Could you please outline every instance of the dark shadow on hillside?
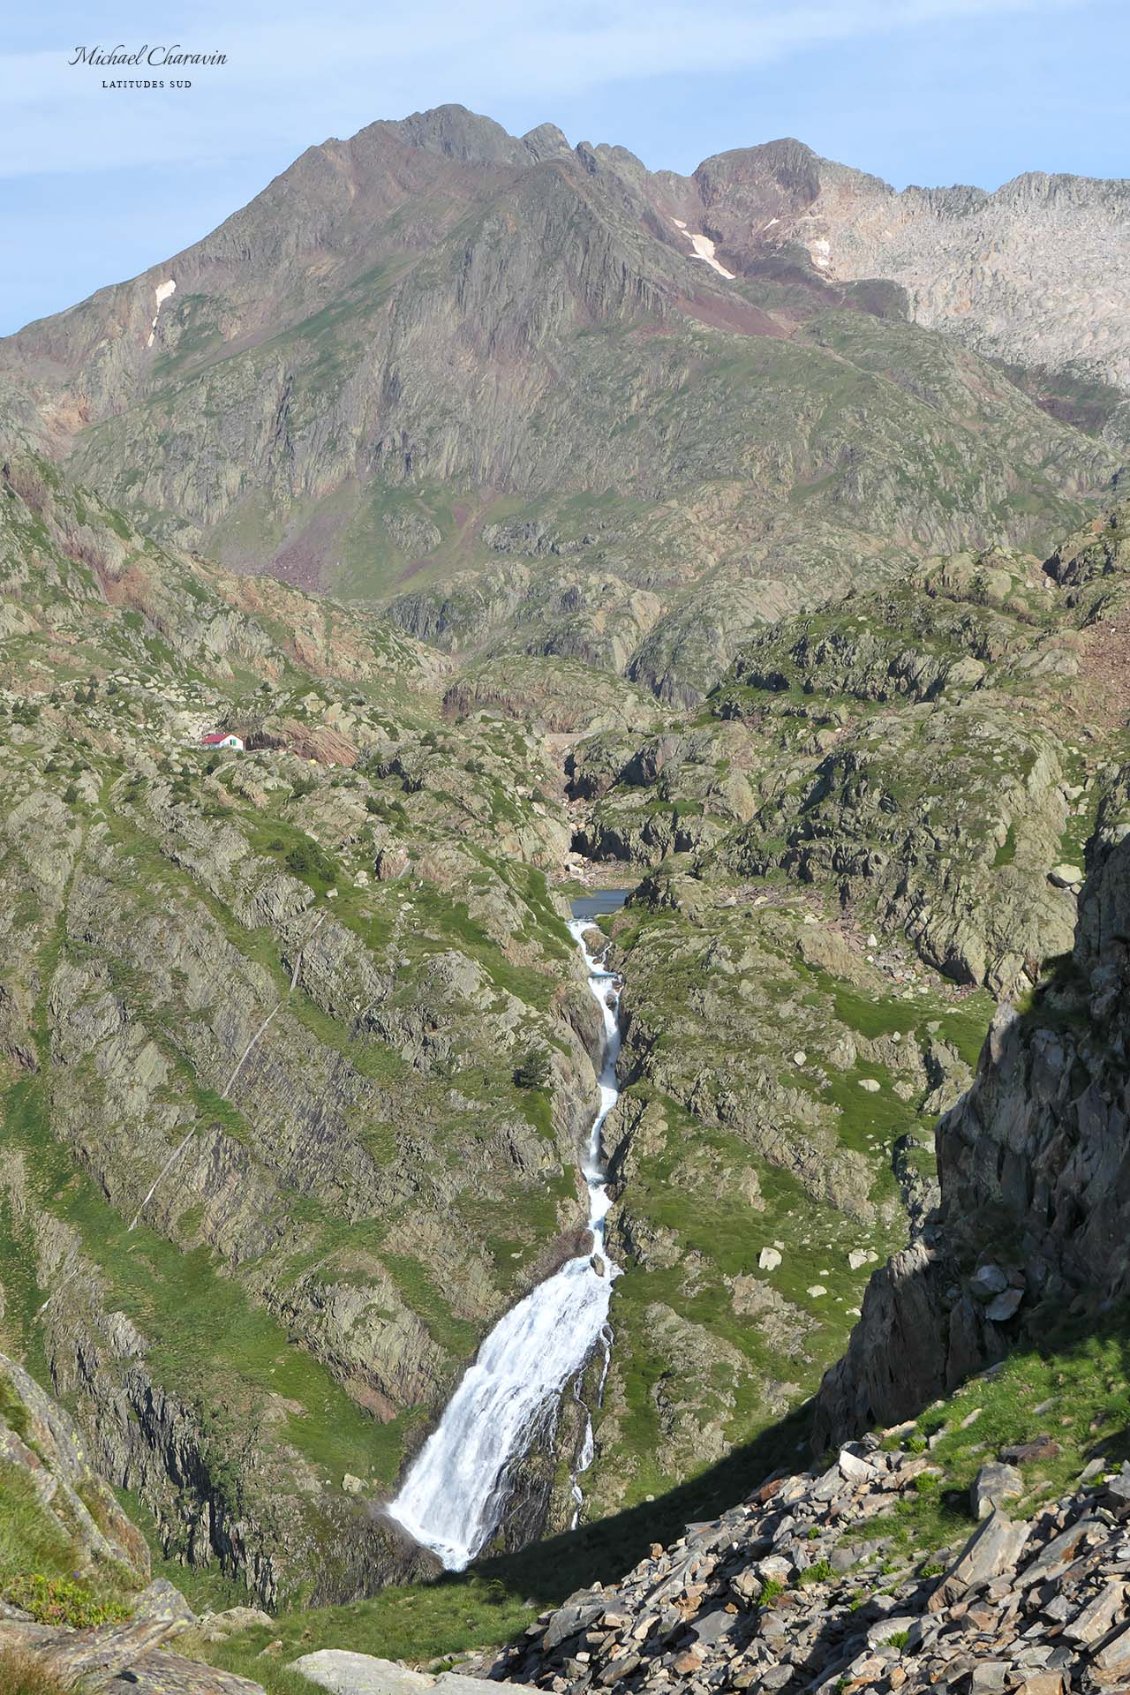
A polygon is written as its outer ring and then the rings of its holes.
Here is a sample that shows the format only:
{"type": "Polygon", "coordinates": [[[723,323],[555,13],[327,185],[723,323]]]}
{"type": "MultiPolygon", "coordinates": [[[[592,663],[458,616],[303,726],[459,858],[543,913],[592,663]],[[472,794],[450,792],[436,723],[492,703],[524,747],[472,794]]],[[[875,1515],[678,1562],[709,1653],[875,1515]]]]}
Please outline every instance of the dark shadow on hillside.
{"type": "Polygon", "coordinates": [[[705,1472],[656,1499],[517,1551],[478,1562],[473,1571],[482,1578],[497,1580],[544,1606],[557,1604],[578,1588],[618,1579],[645,1557],[654,1543],[668,1543],[682,1534],[687,1523],[714,1518],[746,1497],[769,1476],[778,1471],[804,1469],[809,1462],[808,1432],[811,1424],[811,1403],[772,1426],[705,1472]]]}
{"type": "MultiPolygon", "coordinates": [[[[618,1580],[648,1555],[653,1544],[667,1545],[682,1535],[687,1525],[714,1518],[748,1498],[769,1477],[810,1467],[814,1403],[810,1401],[702,1474],[658,1498],[515,1552],[478,1561],[470,1574],[528,1598],[543,1608],[559,1604],[578,1589],[618,1580]]],[[[1082,1466],[1100,1455],[1116,1463],[1130,1458],[1130,1304],[1105,1304],[1096,1297],[1085,1313],[1045,1303],[1033,1309],[1024,1332],[995,1362],[1032,1360],[1034,1372],[1046,1373],[1052,1361],[1057,1375],[1067,1381],[1073,1429],[1041,1412],[1014,1401],[1011,1389],[985,1389],[993,1414],[976,1428],[993,1438],[995,1448],[1028,1441],[1048,1430],[1060,1446],[1065,1487],[1070,1487],[1082,1466]]],[[[948,1509],[956,1548],[975,1529],[966,1487],[942,1492],[940,1503],[948,1509]]],[[[921,1419],[939,1398],[933,1384],[899,1415],[921,1419]]],[[[990,1385],[996,1381],[995,1363],[982,1360],[970,1375],[985,1369],[990,1385]]],[[[947,1424],[945,1412],[938,1408],[927,1435],[947,1424]]],[[[463,1578],[446,1576],[440,1582],[460,1583],[463,1578]]]]}
{"type": "MultiPolygon", "coordinates": [[[[880,1534],[913,1565],[927,1565],[899,1600],[903,1611],[919,1613],[936,1586],[936,1573],[951,1564],[979,1526],[970,1501],[970,1482],[984,1460],[1004,1456],[1020,1467],[1029,1490],[1044,1489],[1045,1498],[1056,1499],[1077,1489],[1082,1468],[1099,1457],[1112,1469],[1130,1457],[1130,1303],[1105,1304],[1096,1299],[1085,1312],[1055,1309],[1050,1302],[1034,1310],[1028,1331],[1007,1354],[1007,1373],[990,1366],[982,1378],[981,1414],[973,1424],[925,1396],[916,1408],[919,1441],[940,1438],[930,1451],[940,1474],[940,1489],[907,1494],[882,1519],[868,1518],[864,1540],[880,1534]],[[1010,1450],[1042,1439],[1044,1450],[1029,1458],[1010,1450]]],[[[813,1408],[811,1402],[697,1478],[662,1497],[580,1530],[477,1565],[474,1575],[544,1607],[558,1605],[576,1590],[620,1579],[658,1543],[669,1544],[690,1524],[714,1517],[743,1501],[774,1472],[804,1470],[810,1459],[807,1440],[813,1408]]],[[[889,1610],[874,1600],[858,1601],[858,1583],[868,1581],[860,1572],[844,1575],[844,1593],[826,1612],[819,1631],[782,1695],[791,1695],[840,1670],[860,1651],[865,1630],[889,1610]]],[[[756,1608],[736,1623],[738,1634],[754,1635],[758,1616],[756,1608]]],[[[863,1522],[846,1532],[849,1544],[864,1534],[863,1522]]]]}

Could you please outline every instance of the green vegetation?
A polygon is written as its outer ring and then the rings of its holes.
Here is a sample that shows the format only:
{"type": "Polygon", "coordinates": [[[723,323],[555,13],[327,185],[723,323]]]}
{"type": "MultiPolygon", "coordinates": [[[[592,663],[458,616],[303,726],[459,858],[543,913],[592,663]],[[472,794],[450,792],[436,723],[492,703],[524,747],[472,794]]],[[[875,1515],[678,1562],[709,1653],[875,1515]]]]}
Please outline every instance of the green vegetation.
{"type": "Polygon", "coordinates": [[[75,1558],[74,1547],[58,1525],[44,1513],[32,1480],[22,1468],[7,1462],[0,1462],[0,1480],[3,1486],[0,1495],[0,1584],[5,1586],[39,1572],[59,1579],[68,1575],[75,1558]]]}
{"type": "Polygon", "coordinates": [[[127,1571],[105,1561],[81,1579],[75,1572],[76,1566],[86,1563],[77,1538],[41,1499],[32,1476],[20,1465],[0,1460],[0,1598],[32,1615],[38,1622],[79,1627],[113,1623],[129,1615],[128,1593],[137,1587],[127,1571]]]}
{"type": "Polygon", "coordinates": [[[538,1608],[522,1598],[520,1582],[512,1586],[493,1576],[445,1577],[434,1583],[398,1586],[351,1605],[279,1614],[269,1627],[254,1628],[217,1645],[209,1645],[201,1652],[211,1663],[264,1684],[270,1695],[297,1695],[309,1686],[285,1670],[285,1662],[320,1648],[348,1645],[351,1651],[420,1662],[488,1645],[500,1645],[532,1622],[538,1608]],[[281,1641],[283,1648],[262,1654],[267,1645],[281,1641]]]}
{"type": "Polygon", "coordinates": [[[929,1453],[929,1482],[901,1499],[894,1513],[868,1522],[866,1536],[890,1535],[899,1549],[925,1554],[931,1572],[940,1569],[932,1551],[964,1541],[974,1526],[969,1490],[980,1466],[1009,1447],[1026,1444],[1043,1432],[1054,1441],[1045,1456],[1021,1464],[1025,1492],[1009,1509],[1016,1516],[1028,1516],[1075,1485],[1084,1466],[1098,1456],[1111,1468],[1130,1457],[1130,1392],[1126,1377],[1127,1310],[1104,1312],[1094,1324],[1056,1311],[1033,1323],[1040,1345],[1026,1344],[998,1366],[964,1384],[948,1401],[923,1413],[909,1437],[890,1438],[914,1452],[929,1453]]]}
{"type": "Polygon", "coordinates": [[[544,1050],[539,1048],[531,1048],[520,1058],[512,1076],[516,1087],[526,1090],[543,1090],[549,1085],[552,1074],[549,1054],[544,1050]]]}
{"type": "MultiPolygon", "coordinates": [[[[9,1094],[4,1132],[9,1144],[23,1149],[39,1198],[59,1217],[78,1228],[83,1250],[110,1280],[118,1302],[150,1340],[152,1368],[205,1417],[216,1490],[228,1493],[237,1511],[243,1484],[239,1456],[268,1434],[258,1426],[268,1398],[283,1397],[293,1408],[285,1422],[285,1438],[316,1467],[332,1476],[347,1470],[392,1478],[399,1462],[401,1433],[395,1425],[375,1423],[362,1412],[319,1363],[290,1343],[287,1333],[232,1280],[221,1275],[207,1247],[184,1253],[143,1225],[131,1233],[89,1179],[71,1168],[69,1156],[47,1133],[42,1080],[18,1084],[9,1094]]],[[[16,1238],[7,1249],[13,1257],[22,1256],[23,1244],[16,1238]]]]}
{"type": "Polygon", "coordinates": [[[60,1624],[75,1628],[89,1628],[122,1621],[129,1615],[129,1607],[121,1600],[100,1598],[84,1584],[68,1578],[48,1577],[36,1574],[14,1576],[4,1583],[4,1597],[9,1603],[31,1614],[35,1621],[44,1624],[60,1624]]]}

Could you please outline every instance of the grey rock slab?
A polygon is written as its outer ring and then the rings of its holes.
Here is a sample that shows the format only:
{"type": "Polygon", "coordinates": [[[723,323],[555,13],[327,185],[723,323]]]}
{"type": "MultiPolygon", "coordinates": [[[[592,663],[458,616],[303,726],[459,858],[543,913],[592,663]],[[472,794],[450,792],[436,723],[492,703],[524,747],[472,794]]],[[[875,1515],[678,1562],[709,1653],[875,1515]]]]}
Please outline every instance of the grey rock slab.
{"type": "Polygon", "coordinates": [[[835,1464],[814,1483],[809,1496],[815,1502],[824,1503],[834,1499],[843,1489],[844,1479],[837,1463],[835,1464]]]}
{"type": "Polygon", "coordinates": [[[995,1323],[1004,1323],[1014,1317],[1024,1298],[1024,1290],[1009,1288],[992,1299],[984,1310],[986,1318],[995,1323]]]}
{"type": "Polygon", "coordinates": [[[967,1590],[1015,1567],[1031,1531],[1031,1526],[1025,1522],[1014,1523],[997,1507],[973,1535],[950,1570],[943,1578],[928,1603],[929,1610],[935,1613],[967,1590]]]}
{"type": "Polygon", "coordinates": [[[1113,1627],[1123,1610],[1125,1594],[1125,1584],[1113,1579],[1108,1581],[1100,1591],[1064,1629],[1064,1636],[1079,1643],[1088,1644],[1096,1642],[1113,1627]]]}
{"type": "Polygon", "coordinates": [[[878,1620],[867,1629],[866,1638],[868,1646],[874,1648],[890,1642],[892,1637],[909,1632],[917,1621],[916,1615],[901,1615],[896,1613],[878,1620]]]}
{"type": "Polygon", "coordinates": [[[134,1600],[131,1610],[131,1617],[136,1620],[155,1620],[186,1626],[197,1622],[197,1617],[184,1595],[170,1582],[164,1579],[155,1579],[134,1600]]]}
{"type": "Polygon", "coordinates": [[[275,1622],[270,1615],[260,1609],[238,1606],[215,1614],[205,1615],[200,1622],[201,1633],[206,1641],[219,1641],[236,1632],[258,1626],[271,1626],[275,1622]]]}
{"type": "Polygon", "coordinates": [[[455,1671],[449,1671],[440,1674],[435,1681],[433,1688],[440,1695],[489,1695],[491,1684],[485,1680],[455,1671]]]}
{"type": "Polygon", "coordinates": [[[972,1293],[979,1299],[987,1300],[1004,1292],[1009,1286],[1008,1275],[1002,1268],[994,1264],[987,1264],[978,1268],[969,1280],[972,1293]]]}
{"type": "Polygon", "coordinates": [[[82,1686],[91,1695],[266,1695],[260,1684],[157,1648],[143,1655],[117,1676],[109,1680],[96,1678],[84,1680],[82,1686]]]}
{"type": "Polygon", "coordinates": [[[852,1482],[870,1482],[876,1475],[874,1467],[866,1461],[853,1454],[847,1449],[842,1449],[838,1457],[837,1464],[843,1479],[852,1482]]]}
{"type": "Polygon", "coordinates": [[[1011,1667],[1009,1661],[982,1661],[972,1669],[970,1684],[970,1695],[997,1695],[1006,1689],[1009,1674],[1011,1667]]]}
{"type": "Polygon", "coordinates": [[[783,1664],[768,1669],[760,1674],[758,1682],[758,1689],[774,1691],[784,1688],[796,1676],[796,1668],[791,1664],[783,1664]]]}
{"type": "Polygon", "coordinates": [[[339,1649],[323,1649],[308,1654],[291,1663],[292,1668],[312,1682],[336,1695],[419,1695],[420,1691],[433,1689],[435,1679],[387,1659],[339,1649]]]}
{"type": "Polygon", "coordinates": [[[756,1600],[760,1593],[762,1586],[755,1573],[748,1568],[737,1573],[731,1580],[731,1587],[743,1600],[750,1601],[756,1600]]]}
{"type": "Polygon", "coordinates": [[[1105,1503],[1122,1514],[1130,1503],[1130,1478],[1123,1474],[1119,1474],[1104,1485],[1103,1494],[1105,1503]]]}
{"type": "Polygon", "coordinates": [[[589,1601],[582,1605],[565,1605],[555,1613],[545,1633],[544,1647],[549,1652],[571,1637],[580,1633],[598,1620],[604,1611],[604,1604],[599,1601],[589,1601]]]}
{"type": "Polygon", "coordinates": [[[692,1632],[698,1642],[707,1646],[714,1646],[728,1636],[739,1623],[740,1615],[733,1613],[728,1613],[723,1609],[716,1609],[699,1615],[691,1624],[692,1632]]]}
{"type": "Polygon", "coordinates": [[[791,1561],[781,1556],[771,1555],[756,1563],[754,1569],[762,1581],[772,1581],[783,1583],[788,1581],[794,1568],[791,1561]]]}
{"type": "Polygon", "coordinates": [[[1130,1625],[1127,1625],[1097,1651],[1091,1659],[1091,1675],[1103,1687],[1114,1688],[1123,1686],[1120,1680],[1130,1677],[1130,1625]]]}
{"type": "Polygon", "coordinates": [[[991,1511],[1005,1499],[1018,1496],[1023,1492],[1024,1484],[1022,1475],[1015,1467],[998,1462],[991,1462],[981,1467],[971,1487],[971,1503],[975,1516],[979,1521],[988,1517],[991,1511]]]}
{"type": "Polygon", "coordinates": [[[1096,1517],[1088,1515],[1081,1518],[1047,1543],[1021,1575],[1020,1582],[1025,1589],[1058,1574],[1072,1562],[1079,1544],[1093,1531],[1105,1531],[1107,1527],[1096,1517]]]}

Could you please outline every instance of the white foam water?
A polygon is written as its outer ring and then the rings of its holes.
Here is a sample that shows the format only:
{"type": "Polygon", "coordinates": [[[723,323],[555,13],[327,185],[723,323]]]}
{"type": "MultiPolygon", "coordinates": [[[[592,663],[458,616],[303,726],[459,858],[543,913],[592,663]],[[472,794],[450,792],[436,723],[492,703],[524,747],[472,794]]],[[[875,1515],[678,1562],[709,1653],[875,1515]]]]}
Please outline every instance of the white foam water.
{"type": "MultiPolygon", "coordinates": [[[[569,1380],[581,1371],[594,1348],[603,1341],[607,1356],[612,1336],[607,1322],[612,1282],[619,1269],[606,1258],[604,1221],[610,1204],[602,1161],[602,1127],[617,1098],[616,1067],[620,1047],[618,979],[602,967],[586,945],[587,920],[576,919],[568,926],[586,962],[590,988],[602,1013],[605,1034],[600,1076],[600,1109],[591,1127],[582,1168],[588,1190],[593,1251],[572,1259],[510,1310],[487,1336],[459,1384],[439,1424],[412,1465],[399,1492],[386,1510],[416,1541],[434,1551],[448,1570],[463,1570],[490,1540],[505,1510],[513,1468],[551,1417],[569,1380]]],[[[578,1472],[592,1462],[592,1437],[590,1420],[578,1472]]],[[[581,1494],[574,1475],[573,1490],[579,1513],[581,1494]]]]}

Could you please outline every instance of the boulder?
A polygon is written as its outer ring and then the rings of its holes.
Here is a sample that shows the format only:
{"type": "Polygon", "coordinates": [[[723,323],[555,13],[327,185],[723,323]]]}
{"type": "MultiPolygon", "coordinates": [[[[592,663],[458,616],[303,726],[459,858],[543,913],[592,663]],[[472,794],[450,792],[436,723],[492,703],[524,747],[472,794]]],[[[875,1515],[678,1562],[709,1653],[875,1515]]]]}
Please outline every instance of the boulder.
{"type": "Polygon", "coordinates": [[[1015,1316],[1024,1298],[1023,1290],[1010,1288],[993,1298],[985,1309],[985,1317],[995,1323],[1006,1323],[1015,1316]]]}
{"type": "Polygon", "coordinates": [[[982,1300],[989,1300],[1008,1289],[1009,1281],[1007,1273],[999,1266],[991,1262],[978,1268],[970,1279],[970,1289],[975,1297],[982,1300]]]}
{"type": "Polygon", "coordinates": [[[1124,1611],[1126,1585],[1118,1579],[1109,1579],[1099,1591],[1063,1629],[1064,1636],[1083,1645],[1093,1644],[1106,1635],[1119,1620],[1124,1611]]]}
{"type": "Polygon", "coordinates": [[[136,1597],[130,1614],[134,1620],[159,1621],[185,1627],[197,1623],[196,1615],[185,1597],[175,1586],[165,1579],[155,1579],[136,1597]]]}
{"type": "Polygon", "coordinates": [[[260,1609],[238,1606],[215,1614],[206,1615],[201,1621],[201,1634],[204,1640],[211,1642],[222,1640],[234,1633],[259,1626],[271,1626],[274,1621],[270,1615],[260,1609]]]}
{"type": "Polygon", "coordinates": [[[853,1454],[846,1448],[839,1453],[837,1464],[841,1475],[849,1482],[870,1482],[875,1476],[875,1468],[865,1460],[853,1454]]]}
{"type": "Polygon", "coordinates": [[[1006,1448],[1002,1452],[1001,1458],[1009,1465],[1019,1465],[1056,1458],[1060,1451],[1059,1444],[1045,1432],[1028,1442],[1006,1448]]]}
{"type": "Polygon", "coordinates": [[[394,1661],[341,1649],[323,1649],[309,1653],[292,1662],[291,1667],[309,1681],[337,1695],[415,1695],[435,1687],[435,1680],[428,1675],[414,1671],[394,1661]]]}

